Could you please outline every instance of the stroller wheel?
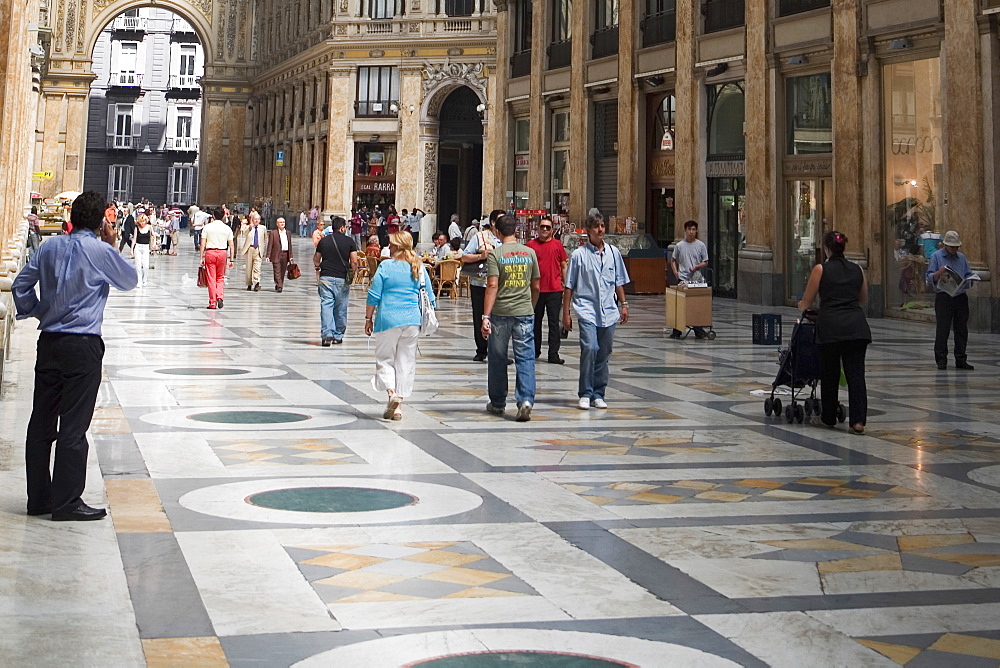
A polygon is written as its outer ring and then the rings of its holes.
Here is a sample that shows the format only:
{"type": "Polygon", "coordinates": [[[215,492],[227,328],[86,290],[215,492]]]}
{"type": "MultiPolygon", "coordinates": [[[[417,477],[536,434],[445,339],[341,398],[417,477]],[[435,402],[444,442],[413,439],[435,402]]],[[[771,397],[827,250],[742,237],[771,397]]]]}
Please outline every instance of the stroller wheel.
{"type": "Polygon", "coordinates": [[[795,421],[801,424],[804,419],[804,411],[801,405],[795,405],[793,410],[794,414],[795,421]]]}
{"type": "Polygon", "coordinates": [[[780,398],[774,398],[772,405],[772,412],[774,416],[780,417],[782,414],[782,403],[780,398]]]}
{"type": "Polygon", "coordinates": [[[764,412],[766,416],[771,416],[773,408],[773,402],[772,398],[768,397],[764,402],[764,412]]]}
{"type": "Polygon", "coordinates": [[[837,412],[837,418],[838,422],[843,423],[846,419],[846,410],[843,404],[838,403],[837,412]]]}
{"type": "Polygon", "coordinates": [[[786,422],[789,424],[792,424],[794,420],[794,410],[793,405],[788,405],[790,406],[786,406],[784,413],[786,422]]]}

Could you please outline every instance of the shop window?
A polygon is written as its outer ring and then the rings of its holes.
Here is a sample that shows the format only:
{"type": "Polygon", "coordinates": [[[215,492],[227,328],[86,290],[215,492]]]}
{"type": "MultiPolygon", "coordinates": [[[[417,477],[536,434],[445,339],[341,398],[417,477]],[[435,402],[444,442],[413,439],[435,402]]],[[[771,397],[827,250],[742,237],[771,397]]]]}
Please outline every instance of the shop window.
{"type": "Polygon", "coordinates": [[[654,126],[651,138],[651,151],[674,151],[675,131],[676,97],[672,94],[667,94],[657,106],[654,116],[654,126]]]}
{"type": "Polygon", "coordinates": [[[798,301],[804,292],[805,286],[814,265],[822,260],[822,235],[831,227],[830,222],[833,218],[832,183],[831,179],[788,180],[787,185],[788,220],[789,224],[787,262],[787,297],[789,301],[798,301]]]}
{"type": "Polygon", "coordinates": [[[830,0],[779,0],[778,5],[778,12],[779,16],[787,16],[830,6],[830,0]]]}
{"type": "Polygon", "coordinates": [[[745,145],[744,126],[745,120],[744,91],[742,82],[730,82],[730,83],[711,85],[708,89],[708,100],[709,156],[718,158],[733,157],[742,158],[745,154],[745,145]]]}
{"type": "Polygon", "coordinates": [[[559,111],[552,114],[552,144],[568,143],[570,141],[569,128],[569,111],[559,111]]]}
{"type": "Polygon", "coordinates": [[[364,143],[359,143],[356,150],[356,165],[357,175],[395,180],[396,174],[396,144],[364,143]]]}
{"type": "Polygon", "coordinates": [[[514,178],[513,191],[514,209],[521,209],[527,208],[528,196],[528,172],[530,164],[529,148],[530,144],[530,123],[528,119],[515,119],[514,164],[514,178]]]}
{"type": "Polygon", "coordinates": [[[569,166],[570,146],[570,114],[566,109],[552,112],[551,119],[551,141],[552,147],[550,168],[551,186],[551,212],[562,215],[568,215],[569,211],[570,186],[569,182],[570,170],[569,166]]]}
{"type": "Polygon", "coordinates": [[[552,40],[547,50],[548,60],[548,69],[554,69],[569,66],[571,61],[571,39],[572,35],[571,20],[572,0],[552,0],[552,40]]]}
{"type": "Polygon", "coordinates": [[[531,0],[517,0],[515,5],[514,44],[514,53],[511,58],[511,78],[529,75],[531,66],[532,4],[531,0]]]}
{"type": "Polygon", "coordinates": [[[526,153],[529,151],[530,131],[530,121],[527,119],[515,119],[515,153],[526,153]]]}
{"type": "Polygon", "coordinates": [[[886,223],[885,236],[890,255],[885,280],[886,307],[894,309],[927,308],[933,296],[923,279],[929,256],[936,247],[935,234],[943,234],[940,224],[942,217],[940,192],[943,161],[940,59],[933,58],[889,65],[883,67],[883,130],[884,144],[886,223]]]}
{"type": "Polygon", "coordinates": [[[786,110],[787,154],[796,155],[822,153],[832,153],[833,147],[831,85],[830,73],[790,78],[786,80],[786,110]]]}
{"type": "Polygon", "coordinates": [[[398,68],[387,66],[379,67],[359,67],[357,78],[357,97],[355,105],[356,117],[365,117],[393,116],[398,113],[399,76],[398,68]]]}

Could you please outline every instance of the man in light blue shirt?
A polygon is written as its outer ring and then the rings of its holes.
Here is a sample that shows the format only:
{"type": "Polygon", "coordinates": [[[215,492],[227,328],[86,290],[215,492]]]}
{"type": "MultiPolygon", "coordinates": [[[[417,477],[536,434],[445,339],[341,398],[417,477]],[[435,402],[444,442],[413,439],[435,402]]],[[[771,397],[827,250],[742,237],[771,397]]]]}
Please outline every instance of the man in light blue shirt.
{"type": "Polygon", "coordinates": [[[599,214],[588,215],[586,223],[588,242],[574,251],[571,257],[565,283],[563,306],[563,328],[572,330],[571,305],[577,316],[580,333],[581,360],[578,393],[579,399],[578,406],[582,411],[592,407],[606,409],[605,393],[609,377],[608,364],[612,351],[615,328],[619,322],[628,322],[628,307],[623,288],[630,280],[619,249],[604,242],[606,227],[603,217],[599,214]]]}
{"type": "Polygon", "coordinates": [[[958,232],[949,231],[944,236],[943,247],[932,254],[925,276],[928,283],[934,287],[936,292],[935,299],[936,331],[934,350],[937,367],[941,371],[947,368],[948,340],[952,327],[955,333],[955,343],[954,352],[957,369],[970,371],[975,368],[967,362],[967,352],[969,309],[968,296],[964,290],[953,296],[941,290],[939,283],[944,274],[950,269],[962,280],[971,277],[973,273],[965,255],[958,251],[962,244],[958,232]]]}
{"type": "Polygon", "coordinates": [[[38,339],[32,414],[28,424],[26,441],[27,513],[31,515],[51,514],[53,521],[97,520],[106,516],[106,510],[88,507],[81,498],[85,485],[89,444],[85,436],[92,419],[102,375],[102,362],[105,348],[101,335],[103,313],[111,285],[122,291],[135,288],[138,281],[136,270],[110,245],[98,239],[95,233],[101,226],[104,213],[103,196],[92,190],[78,195],[71,208],[72,233],[47,240],[13,281],[12,292],[18,319],[37,318],[41,332],[38,339]],[[56,445],[55,466],[49,475],[52,443],[56,445]],[[37,284],[40,290],[40,296],[34,291],[37,284]]]}

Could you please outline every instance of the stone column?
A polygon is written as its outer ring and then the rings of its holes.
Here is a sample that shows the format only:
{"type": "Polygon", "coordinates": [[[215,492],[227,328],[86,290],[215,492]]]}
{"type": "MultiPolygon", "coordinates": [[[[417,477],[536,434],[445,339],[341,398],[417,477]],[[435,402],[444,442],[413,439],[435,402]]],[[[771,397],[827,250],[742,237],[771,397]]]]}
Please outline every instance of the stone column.
{"type": "Polygon", "coordinates": [[[330,72],[330,89],[327,93],[329,108],[329,123],[327,153],[327,180],[326,200],[323,204],[324,215],[349,213],[352,195],[353,177],[351,166],[353,162],[353,142],[348,135],[350,120],[353,116],[352,103],[354,97],[351,87],[351,69],[343,68],[332,68],[330,72]]]}
{"type": "MultiPolygon", "coordinates": [[[[546,131],[545,105],[542,94],[545,59],[545,47],[549,36],[542,26],[546,25],[547,8],[551,5],[551,0],[532,0],[531,67],[530,76],[529,121],[529,147],[528,194],[528,207],[532,209],[542,209],[545,203],[544,193],[550,189],[545,186],[546,147],[550,144],[545,140],[546,131]]],[[[498,62],[498,68],[510,67],[507,62],[498,62]]],[[[509,156],[504,157],[509,160],[509,156]]]]}
{"type": "Polygon", "coordinates": [[[831,65],[831,89],[836,111],[833,115],[833,200],[835,207],[832,219],[828,214],[828,220],[831,227],[844,232],[850,240],[855,240],[850,249],[851,259],[867,266],[865,248],[874,248],[871,227],[863,225],[862,199],[862,143],[861,90],[858,76],[859,48],[859,5],[853,0],[832,0],[833,37],[833,57],[831,65]]]}
{"type": "Polygon", "coordinates": [[[201,131],[202,137],[199,153],[199,202],[209,206],[222,205],[236,197],[238,201],[245,201],[243,196],[244,174],[244,138],[247,126],[247,108],[251,91],[247,86],[238,84],[230,80],[212,78],[208,75],[200,80],[203,90],[201,131]]]}
{"type": "Polygon", "coordinates": [[[494,0],[497,9],[496,20],[496,30],[499,37],[496,42],[496,65],[487,84],[488,109],[486,115],[487,124],[486,140],[484,148],[483,200],[482,205],[483,213],[498,208],[507,209],[508,200],[506,193],[510,186],[509,175],[510,164],[508,147],[509,117],[506,102],[507,86],[511,51],[510,34],[511,26],[507,0],[494,0]]]}
{"type": "MultiPolygon", "coordinates": [[[[983,149],[985,136],[982,115],[983,103],[980,58],[979,28],[977,23],[978,3],[974,0],[947,0],[944,4],[945,39],[942,48],[942,97],[944,101],[944,182],[939,190],[944,196],[945,229],[954,229],[960,233],[963,243],[962,250],[973,267],[985,270],[988,251],[984,244],[992,235],[987,229],[995,229],[997,221],[985,217],[983,149]]],[[[975,329],[989,328],[992,295],[1000,294],[991,281],[970,292],[972,323],[975,329]]]]}
{"type": "MultiPolygon", "coordinates": [[[[869,53],[864,53],[860,62],[864,76],[860,79],[861,95],[861,185],[862,219],[866,225],[866,238],[872,241],[868,258],[867,278],[869,287],[869,302],[866,307],[869,315],[882,316],[885,304],[884,281],[888,251],[886,245],[893,241],[886,238],[884,199],[885,187],[885,169],[883,165],[882,72],[877,60],[869,53]]],[[[838,208],[835,214],[839,220],[842,216],[838,208]]],[[[835,107],[834,116],[839,113],[835,107]]],[[[835,165],[837,159],[835,147],[835,165]]],[[[837,208],[842,203],[836,202],[837,208]]]]}
{"type": "Polygon", "coordinates": [[[572,3],[570,20],[572,35],[571,44],[570,103],[570,148],[569,181],[570,185],[569,220],[574,224],[582,225],[592,202],[588,187],[590,158],[589,125],[590,101],[585,87],[586,79],[586,63],[589,47],[589,3],[582,0],[577,0],[572,3]]]}
{"type": "Polygon", "coordinates": [[[422,68],[413,66],[403,67],[401,74],[401,82],[400,109],[398,113],[400,129],[397,150],[396,200],[399,207],[411,208],[415,206],[419,209],[420,193],[422,186],[423,171],[418,167],[422,164],[420,160],[420,118],[423,101],[422,96],[422,68]],[[413,111],[409,110],[412,104],[413,111]]]}
{"type": "Polygon", "coordinates": [[[706,221],[702,209],[702,175],[704,170],[701,126],[703,117],[701,83],[695,68],[696,58],[696,25],[701,21],[700,0],[676,0],[676,53],[675,90],[677,110],[675,122],[675,210],[677,224],[675,234],[678,238],[683,234],[682,223],[687,220],[698,220],[704,229],[706,221]]]}
{"type": "Polygon", "coordinates": [[[768,60],[767,50],[768,20],[770,0],[746,0],[746,33],[745,126],[746,186],[745,223],[746,245],[739,253],[737,288],[739,300],[762,304],[777,304],[783,301],[783,278],[780,271],[775,270],[774,246],[780,243],[782,236],[776,223],[775,213],[777,209],[775,178],[776,173],[773,96],[775,89],[775,72],[768,60]]]}
{"type": "Polygon", "coordinates": [[[618,97],[618,142],[617,165],[618,183],[617,214],[619,218],[630,216],[637,217],[640,206],[640,200],[638,195],[639,165],[637,110],[638,91],[635,79],[636,17],[636,8],[637,0],[619,0],[618,97]]]}

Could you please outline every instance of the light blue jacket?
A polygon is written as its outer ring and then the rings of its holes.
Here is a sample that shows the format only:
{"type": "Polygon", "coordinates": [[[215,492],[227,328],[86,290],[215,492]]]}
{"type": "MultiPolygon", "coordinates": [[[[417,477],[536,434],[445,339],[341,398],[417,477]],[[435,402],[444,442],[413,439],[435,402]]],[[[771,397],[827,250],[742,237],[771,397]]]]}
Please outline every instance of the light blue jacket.
{"type": "MultiPolygon", "coordinates": [[[[367,305],[376,307],[373,332],[379,332],[398,327],[411,325],[420,326],[422,321],[420,307],[420,283],[413,280],[410,263],[398,260],[385,260],[380,263],[371,283],[367,298],[367,305]]],[[[426,268],[421,268],[422,281],[428,293],[432,306],[437,306],[430,279],[426,268]]]]}

